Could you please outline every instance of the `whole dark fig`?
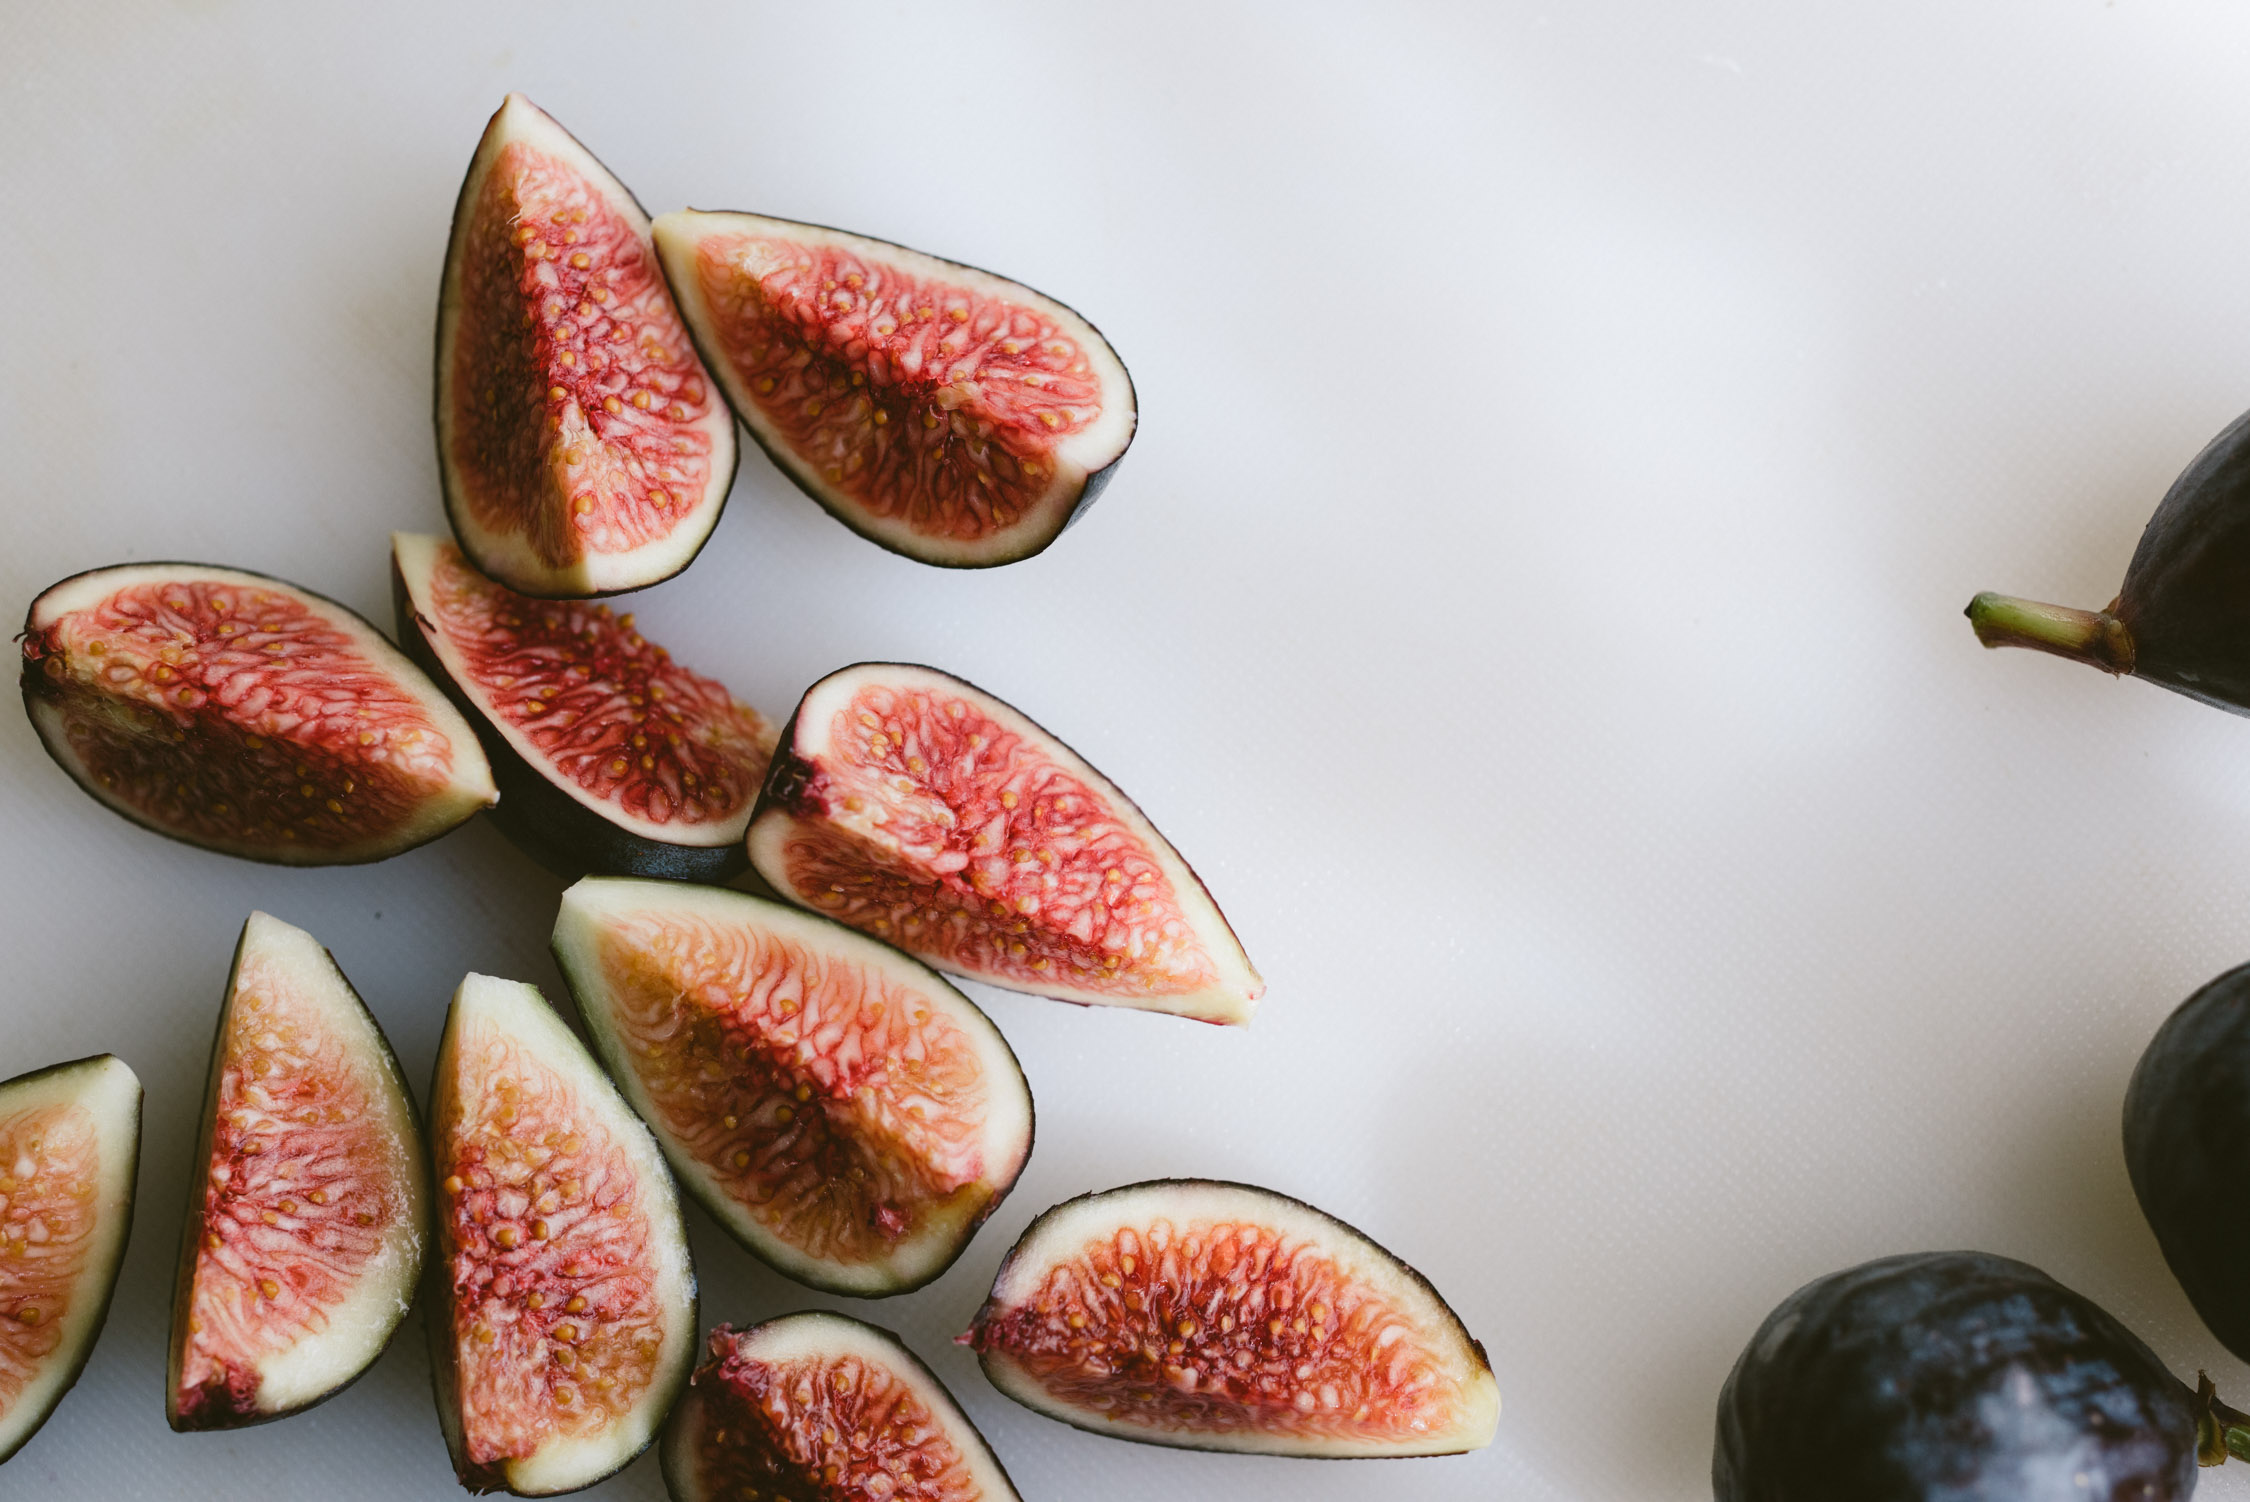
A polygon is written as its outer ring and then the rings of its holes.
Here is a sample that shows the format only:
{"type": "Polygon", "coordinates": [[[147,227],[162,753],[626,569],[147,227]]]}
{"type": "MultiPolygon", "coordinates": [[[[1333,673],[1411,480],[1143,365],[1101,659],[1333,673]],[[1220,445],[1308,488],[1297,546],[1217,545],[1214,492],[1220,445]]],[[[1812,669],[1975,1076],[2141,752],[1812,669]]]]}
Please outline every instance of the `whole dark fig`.
{"type": "Polygon", "coordinates": [[[2159,1028],[2135,1069],[2125,1100],[2123,1132],[2127,1166],[2136,1194],[2169,1265],[2212,1334],[2238,1356],[2250,1355],[2250,1197],[2243,1194],[2243,1165],[2250,1160],[2250,965],[2213,979],[2182,1004],[2159,1028]]]}
{"type": "Polygon", "coordinates": [[[1796,1291],[1769,1315],[1740,1356],[1719,1398],[1713,1480],[1717,1502],[2080,1502],[2171,1502],[2191,1496],[2198,1471],[2198,1413],[2211,1407],[2174,1378],[2139,1339],[2097,1305],[2026,1264],[1974,1251],[1891,1256],[1823,1277],[1796,1291]]]}
{"type": "Polygon", "coordinates": [[[2245,415],[2213,439],[2169,488],[2145,527],[2117,597],[2101,612],[2051,605],[1988,592],[1975,596],[1966,612],[1984,646],[2026,646],[2121,674],[2132,674],[2224,709],[2250,714],[2250,415],[2245,415]]]}

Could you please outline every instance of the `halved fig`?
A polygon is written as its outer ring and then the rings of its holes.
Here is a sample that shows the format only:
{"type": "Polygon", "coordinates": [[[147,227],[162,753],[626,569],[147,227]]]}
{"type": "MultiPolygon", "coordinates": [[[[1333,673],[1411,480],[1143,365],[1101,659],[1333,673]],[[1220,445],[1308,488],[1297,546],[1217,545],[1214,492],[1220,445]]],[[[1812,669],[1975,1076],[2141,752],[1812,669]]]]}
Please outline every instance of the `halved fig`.
{"type": "Polygon", "coordinates": [[[836,1313],[803,1311],[739,1331],[722,1324],[709,1335],[710,1359],[697,1369],[666,1427],[661,1454],[665,1478],[674,1502],[732,1502],[756,1498],[810,1502],[878,1502],[892,1498],[928,1502],[1017,1502],[1018,1494],[985,1440],[935,1375],[891,1333],[836,1313]]]}
{"type": "Polygon", "coordinates": [[[942,566],[983,567],[1016,561],[1042,551],[1105,487],[1135,433],[1136,401],[1127,370],[1100,333],[1070,308],[1019,283],[884,241],[819,226],[743,213],[679,211],[655,220],[654,240],[688,326],[738,416],[786,475],[847,526],[894,552],[942,566]]]}
{"type": "Polygon", "coordinates": [[[242,930],[219,1018],[178,1261],[166,1395],[167,1419],[176,1431],[230,1428],[283,1417],[323,1401],[356,1380],[380,1354],[409,1308],[422,1268],[429,1211],[423,1139],[407,1087],[384,1033],[328,953],[309,933],[256,911],[242,930]]]}
{"type": "Polygon", "coordinates": [[[133,1071],[115,1056],[104,1054],[34,1071],[0,1083],[0,1463],[13,1456],[43,1423],[79,1377],[103,1326],[130,1229],[139,1151],[142,1089],[133,1071]]]}
{"type": "Polygon", "coordinates": [[[530,985],[471,974],[455,994],[440,1049],[432,1101],[432,1148],[439,1193],[436,1303],[428,1322],[440,1419],[458,1477],[469,1490],[549,1495],[587,1487],[632,1461],[651,1441],[693,1365],[696,1330],[696,1288],[679,1205],[657,1146],[575,1036],[530,985]]]}
{"type": "Polygon", "coordinates": [[[958,678],[917,665],[862,663],[830,675],[808,690],[784,731],[748,832],[749,857],[759,874],[783,896],[899,946],[945,970],[1000,986],[1075,1002],[1144,1008],[1220,1023],[1246,1023],[1265,987],[1199,878],[1135,805],[1075,752],[1014,708],[958,678]]]}
{"type": "Polygon", "coordinates": [[[476,725],[503,795],[492,819],[521,848],[559,874],[575,878],[590,871],[718,882],[746,867],[743,835],[776,739],[772,724],[716,681],[685,668],[639,634],[632,614],[614,615],[607,605],[527,598],[479,574],[451,541],[399,533],[393,537],[393,581],[400,639],[420,664],[449,689],[476,725]]]}
{"type": "Polygon", "coordinates": [[[1327,1458],[1434,1455],[1482,1448],[1495,1436],[1500,1396],[1485,1353],[1426,1279],[1352,1227],[1294,1199],[1244,1185],[1196,1179],[1138,1184],[1065,1202],[1034,1221],[1007,1257],[968,1336],[995,1387],[1034,1410],[1091,1432],[1168,1446],[1327,1458]]]}
{"type": "Polygon", "coordinates": [[[755,895],[675,883],[589,878],[564,893],[553,947],[599,1055],[656,1135],[683,1184],[749,1250],[792,1278],[832,1292],[874,1297],[906,1292],[942,1274],[1015,1182],[1032,1147],[1033,1101],[1016,1059],[999,1032],[967,998],[912,958],[830,921],[755,895]]]}
{"type": "Polygon", "coordinates": [[[737,461],[733,426],[683,328],[650,243],[648,217],[624,186],[558,123],[520,95],[510,94],[485,128],[458,198],[446,257],[437,322],[436,421],[440,472],[449,518],[462,546],[482,571],[528,595],[582,597],[641,588],[680,572],[702,548],[724,503],[737,461]]]}
{"type": "Polygon", "coordinates": [[[381,860],[443,834],[496,800],[490,770],[469,726],[430,680],[363,619],[331,599],[263,575],[193,563],[122,564],[66,578],[34,600],[24,628],[21,685],[28,715],[46,751],[83,789],[116,812],[158,833],[217,852],[293,866],[381,860]]]}

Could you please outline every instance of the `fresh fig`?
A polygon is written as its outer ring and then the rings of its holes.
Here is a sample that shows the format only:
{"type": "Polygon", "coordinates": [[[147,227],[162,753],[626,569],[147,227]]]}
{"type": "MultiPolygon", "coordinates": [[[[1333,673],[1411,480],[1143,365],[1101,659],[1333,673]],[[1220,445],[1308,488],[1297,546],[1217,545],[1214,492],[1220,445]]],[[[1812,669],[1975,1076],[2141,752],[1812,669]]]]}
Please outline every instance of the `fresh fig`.
{"type": "Polygon", "coordinates": [[[661,1454],[667,1487],[674,1502],[731,1502],[762,1497],[781,1502],[1017,1502],[1018,1495],[984,1439],[934,1374],[891,1333],[846,1316],[805,1311],[740,1331],[721,1324],[709,1337],[710,1359],[697,1369],[666,1427],[661,1454]]]}
{"type": "Polygon", "coordinates": [[[439,1413],[457,1474],[467,1489],[540,1496],[582,1489],[623,1467],[650,1444],[693,1364],[697,1325],[695,1284],[679,1204],[656,1145],[574,1035],[529,985],[471,974],[456,992],[442,1040],[432,1098],[432,1147],[439,1194],[435,1307],[428,1319],[439,1413]]]}
{"type": "Polygon", "coordinates": [[[1073,310],[1019,283],[881,240],[755,214],[682,211],[655,220],[653,237],[689,328],[737,415],[782,471],[840,521],[886,548],[933,565],[980,568],[1016,561],[1042,551],[1105,487],[1136,431],[1135,396],[1125,368],[1101,334],[1073,310]]]}
{"type": "Polygon", "coordinates": [[[138,1161],[142,1091],[136,1074],[116,1057],[104,1054],[38,1070],[0,1083],[0,1463],[13,1456],[39,1428],[79,1377],[103,1325],[130,1230],[138,1161]]]}
{"type": "Polygon", "coordinates": [[[1455,1453],[1487,1446],[1495,1436],[1500,1396],[1485,1351],[1426,1280],[1357,1230],[1301,1202],[1250,1185],[1167,1179],[1069,1200],[1035,1220],[1006,1258],[965,1342],[977,1349],[987,1377],[1006,1395],[1043,1414],[1092,1432],[1158,1445],[1321,1458],[1397,1457],[1455,1453]]]}
{"type": "Polygon", "coordinates": [[[476,567],[525,595],[583,597],[641,588],[684,570],[712,531],[732,482],[737,457],[733,427],[682,325],[649,240],[650,219],[622,184],[558,123],[520,95],[510,94],[489,122],[472,160],[454,211],[437,320],[436,422],[440,472],[449,520],[476,567]]]}
{"type": "Polygon", "coordinates": [[[2198,1452],[2198,1401],[2128,1329],[2091,1301],[2024,1263],[1972,1251],[1889,1256],[1818,1279],[1795,1292],[1769,1315],[1744,1350],[1719,1397],[1712,1481],[1717,1502],[1782,1502],[1803,1497],[1849,1502],[1965,1502],[1969,1499],[2107,1499],[2111,1502],[2179,1502],[2195,1489],[2198,1452]]]}
{"type": "Polygon", "coordinates": [[[1974,597],[1966,612],[1986,647],[2024,646],[2092,665],[2115,675],[2132,674],[2220,708],[2250,714],[2250,414],[2230,424],[2192,461],[2163,497],[2143,531],[2116,599],[2100,612],[2050,605],[1987,592],[1974,597]]]}
{"type": "Polygon", "coordinates": [[[261,575],[195,563],[122,564],[64,579],[34,600],[24,627],[21,683],[27,712],[48,754],[89,794],[135,823],[207,850],[293,866],[380,860],[445,833],[497,799],[490,770],[470,728],[437,688],[368,623],[333,600],[261,575]]]}
{"type": "Polygon", "coordinates": [[[2242,1187],[2242,1165],[2250,1160],[2250,965],[2222,974],[2189,997],[2158,1029],[2133,1073],[2125,1100],[2122,1131],[2130,1181],[2166,1260],[2205,1324],[2231,1352],[2250,1359],[2250,1207],[2242,1187]]]}
{"type": "Polygon", "coordinates": [[[259,911],[242,930],[220,1014],[181,1243],[173,1306],[166,1409],[174,1430],[230,1428],[287,1416],[335,1395],[373,1364],[407,1312],[421,1273],[428,1221],[427,1173],[421,1130],[398,1064],[381,1029],[326,950],[309,934],[259,911]]]}
{"type": "Polygon", "coordinates": [[[830,675],[808,690],[784,730],[748,832],[750,863],[778,892],[959,975],[1064,1000],[1157,1010],[1219,1023],[1246,1023],[1265,987],[1198,877],[1133,803],[1071,749],[1012,707],[960,679],[920,665],[862,663],[830,675]]]}
{"type": "Polygon", "coordinates": [[[639,634],[632,615],[614,615],[606,605],[528,599],[477,573],[452,542],[402,533],[392,538],[397,629],[409,653],[451,692],[476,725],[503,795],[492,820],[526,852],[566,878],[598,871],[719,882],[748,864],[742,838],[776,740],[772,724],[714,680],[692,672],[639,634]]]}
{"type": "Polygon", "coordinates": [[[1016,1181],[1032,1147],[1033,1109],[1029,1089],[1004,1038],[968,999],[912,958],[829,920],[765,899],[717,888],[592,877],[566,891],[554,933],[554,950],[600,1057],[656,1135],[682,1182],[745,1247],[790,1277],[827,1291],[873,1297],[905,1292],[942,1274],[1016,1181]]]}

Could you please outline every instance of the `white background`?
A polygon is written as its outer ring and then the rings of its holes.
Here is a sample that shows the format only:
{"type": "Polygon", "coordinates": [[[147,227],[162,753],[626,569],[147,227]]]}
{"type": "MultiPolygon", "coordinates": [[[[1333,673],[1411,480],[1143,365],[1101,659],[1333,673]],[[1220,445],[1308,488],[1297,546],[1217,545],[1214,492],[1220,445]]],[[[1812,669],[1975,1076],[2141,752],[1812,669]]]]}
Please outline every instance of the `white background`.
{"type": "MultiPolygon", "coordinates": [[[[2197,984],[2250,955],[2250,726],[2151,687],[1975,644],[1959,610],[1979,587],[2099,606],[2169,478],[2250,399],[2250,22],[2240,5],[2089,0],[1401,5],[75,5],[6,0],[0,22],[0,604],[13,611],[62,574],[127,558],[189,557],[266,569],[383,614],[387,533],[441,527],[429,423],[431,316],[457,179],[501,94],[522,88],[598,151],[650,207],[738,207],[846,226],[998,269],[1072,301],[1110,333],[1140,385],[1142,434],[1102,503],[1040,559],[980,575],[931,571],[858,541],[748,453],[729,512],[695,568],[634,602],[649,633],[778,717],[822,673],[857,658],[916,658],[967,675],[1046,722],[1136,795],[1210,882],[1272,987],[1246,1032],[979,991],[1024,1060],[1040,1106],[1037,1150],[1019,1187],[951,1275],[873,1307],[806,1294],[695,1220],[707,1322],[834,1302],[902,1331],[983,1425],[1029,1500],[1706,1497],[1712,1403],[1734,1355],[1768,1307],[1806,1279],[1882,1252],[1969,1245],[2030,1259],[2110,1306],[2188,1378],[2203,1363],[2247,1407],[2250,1378],[2195,1322],[2133,1204],[2117,1141],[2123,1083],[2156,1022],[2197,984]],[[1490,1349],[1506,1402],[1497,1446],[1470,1458],[1341,1466],[1170,1453],[1081,1436],[1002,1401],[951,1344],[1027,1219],[1069,1194],[1169,1173],[1238,1177],[1299,1194],[1357,1223],[1428,1273],[1490,1349]]],[[[0,1477],[0,1497],[430,1499],[452,1495],[416,1321],[362,1384],[309,1416],[230,1436],[172,1437],[160,1416],[168,1283],[209,1034],[237,925],[263,906],[329,943],[424,1081],[450,989],[470,967],[560,987],[544,948],[559,885],[481,824],[380,867],[295,874],[195,852],[132,829],[74,791],[15,715],[0,716],[0,1075],[108,1048],[148,1083],[141,1211],[111,1322],[80,1387],[0,1477]]],[[[597,1495],[659,1498],[646,1459],[597,1495]]],[[[2205,1495],[2250,1498],[2233,1467],[2205,1495]]]]}

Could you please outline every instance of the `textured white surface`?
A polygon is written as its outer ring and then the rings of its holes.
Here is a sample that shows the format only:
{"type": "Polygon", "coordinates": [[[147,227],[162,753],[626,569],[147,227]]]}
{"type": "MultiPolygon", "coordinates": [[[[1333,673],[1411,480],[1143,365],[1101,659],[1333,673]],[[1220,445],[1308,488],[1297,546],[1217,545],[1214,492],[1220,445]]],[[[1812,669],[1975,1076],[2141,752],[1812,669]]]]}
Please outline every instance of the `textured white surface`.
{"type": "MultiPolygon", "coordinates": [[[[1042,1112],[1025,1180],[951,1275],[905,1300],[857,1306],[933,1361],[1034,1500],[1706,1497],[1710,1411],[1725,1370],[1766,1308],[1807,1278],[1879,1252],[1970,1245],[2027,1258],[2109,1304],[2176,1366],[2250,1393],[2168,1278],[2124,1179],[2116,1119],[2130,1064],[2169,1007],[2250,950],[2250,726],[2149,687],[1974,644],[1958,610],[1982,586],[2092,606],[2110,597],[2149,506],[2201,442],[2250,402],[2250,15],[2222,0],[1310,6],[265,6],[200,2],[0,7],[0,604],[90,564],[182,555],[272,571],[381,613],[388,532],[441,527],[429,425],[429,330],[454,189],[488,111],[520,87],[578,132],[651,207],[741,207],[847,226],[995,268],[1071,300],[1110,333],[1140,383],[1144,430],[1110,494],[1042,558],[989,574],[945,574],[881,554],[815,510],[753,453],[703,560],[635,603],[652,635],[778,716],[822,672],[860,657],[924,658],[1018,702],[1135,794],[1213,885],[1272,987],[1242,1033],[980,992],[1026,1063],[1042,1112]],[[1006,1404],[952,1345],[1016,1230],[1067,1194],[1173,1172],[1270,1183],[1355,1222],[1427,1272],[1491,1349],[1506,1402],[1497,1447],[1468,1459],[1337,1466],[1166,1453],[1075,1434],[1006,1404]]],[[[414,1327],[359,1387],[310,1415],[234,1436],[172,1437],[160,1417],[166,1290],[206,1049],[237,925],[262,906],[328,942],[424,1086],[447,995],[470,967],[559,986],[543,945],[560,887],[481,825],[378,868],[293,874],[204,855],[136,831],[72,790],[15,715],[0,716],[0,896],[10,914],[0,1074],[113,1048],[148,1082],[142,1211],[111,1323],[82,1385],[0,1478],[0,1497],[432,1499],[452,1494],[414,1327]]],[[[698,1220],[707,1321],[830,1303],[764,1272],[698,1220]]],[[[660,1497],[646,1460],[597,1495],[660,1497]]]]}

